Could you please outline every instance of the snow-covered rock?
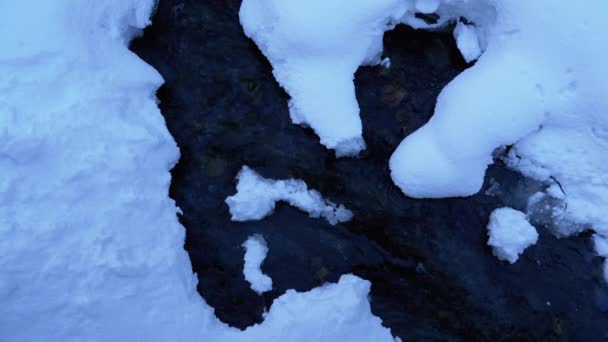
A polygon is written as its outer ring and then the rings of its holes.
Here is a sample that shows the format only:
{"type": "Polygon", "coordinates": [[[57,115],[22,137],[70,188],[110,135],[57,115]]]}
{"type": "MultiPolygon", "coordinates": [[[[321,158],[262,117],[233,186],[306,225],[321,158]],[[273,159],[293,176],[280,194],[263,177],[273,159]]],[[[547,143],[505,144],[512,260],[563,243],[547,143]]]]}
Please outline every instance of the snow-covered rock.
{"type": "Polygon", "coordinates": [[[304,181],[291,179],[285,180],[278,180],[266,179],[247,166],[243,166],[237,176],[237,193],[225,199],[233,221],[259,220],[271,214],[274,210],[277,201],[285,201],[303,211],[307,212],[313,218],[323,217],[332,225],[351,220],[353,213],[342,205],[337,205],[323,198],[317,190],[310,190],[304,181]]]}
{"type": "Polygon", "coordinates": [[[536,243],[538,239],[538,234],[536,230],[527,220],[525,214],[511,208],[506,207],[497,209],[492,212],[488,226],[488,233],[489,237],[488,244],[492,247],[493,253],[497,258],[514,263],[518,260],[519,255],[528,247],[536,243]]]}
{"type": "Polygon", "coordinates": [[[249,282],[252,290],[259,294],[272,290],[272,279],[261,271],[261,267],[268,252],[268,248],[265,239],[260,235],[253,235],[246,240],[242,245],[245,250],[243,273],[246,281],[249,282]]]}

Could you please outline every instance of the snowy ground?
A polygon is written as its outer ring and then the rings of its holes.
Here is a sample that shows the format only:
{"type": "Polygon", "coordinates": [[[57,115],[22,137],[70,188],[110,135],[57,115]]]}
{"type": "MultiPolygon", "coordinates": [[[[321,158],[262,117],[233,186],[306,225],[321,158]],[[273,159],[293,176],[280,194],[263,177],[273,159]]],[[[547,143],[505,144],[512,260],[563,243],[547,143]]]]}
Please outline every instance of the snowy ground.
{"type": "Polygon", "coordinates": [[[327,285],[305,293],[290,291],[275,301],[264,322],[242,332],[222,324],[196,291],[196,282],[184,247],[184,229],[177,221],[175,204],[168,196],[171,169],[180,155],[156,105],[155,93],[162,82],[161,76],[127,49],[129,41],[148,24],[154,0],[64,1],[41,2],[31,0],[18,2],[0,2],[0,39],[3,45],[0,57],[0,210],[0,341],[195,341],[278,341],[393,340],[390,333],[371,312],[367,298],[371,283],[347,274],[336,284],[327,285]]]}
{"type": "MultiPolygon", "coordinates": [[[[392,335],[371,312],[368,297],[370,282],[345,274],[337,284],[329,284],[304,293],[289,291],[274,302],[263,323],[242,331],[223,325],[196,291],[196,281],[183,246],[185,232],[177,220],[175,203],[168,197],[169,172],[180,156],[156,105],[155,92],[162,83],[161,76],[127,49],[129,41],[148,24],[154,4],[153,0],[70,1],[25,1],[0,3],[0,156],[0,341],[210,340],[215,341],[392,341],[392,335]]],[[[608,2],[591,0],[583,6],[569,1],[412,1],[408,0],[354,1],[347,6],[336,0],[298,2],[244,0],[241,19],[246,33],[254,39],[273,64],[276,77],[292,97],[290,109],[293,122],[313,127],[325,145],[340,155],[356,155],[364,146],[352,78],[358,66],[381,63],[381,35],[399,21],[417,27],[440,26],[450,19],[465,16],[474,26],[460,26],[455,36],[466,58],[474,59],[484,50],[477,63],[447,86],[438,100],[433,120],[403,141],[390,162],[393,179],[406,194],[416,197],[466,196],[478,191],[493,151],[500,146],[514,144],[507,159],[512,167],[531,177],[559,184],[561,195],[554,186],[548,195],[561,197],[568,207],[555,218],[565,225],[596,230],[595,249],[605,258],[608,226],[604,211],[608,204],[608,175],[607,69],[608,51],[604,35],[608,2]],[[417,11],[441,14],[439,24],[429,25],[412,15],[417,11]]]]}

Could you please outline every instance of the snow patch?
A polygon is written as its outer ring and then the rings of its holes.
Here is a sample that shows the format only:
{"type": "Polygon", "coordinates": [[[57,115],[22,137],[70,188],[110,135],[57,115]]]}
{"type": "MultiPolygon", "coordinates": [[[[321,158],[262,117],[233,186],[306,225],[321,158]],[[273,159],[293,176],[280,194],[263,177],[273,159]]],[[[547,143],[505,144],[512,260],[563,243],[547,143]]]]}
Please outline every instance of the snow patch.
{"type": "Polygon", "coordinates": [[[302,342],[315,341],[324,342],[347,341],[389,341],[400,342],[400,338],[392,338],[389,329],[382,327],[380,319],[372,315],[368,299],[371,283],[352,275],[343,275],[337,284],[328,284],[304,293],[299,293],[293,290],[289,290],[282,296],[275,300],[263,323],[249,328],[243,332],[241,341],[287,341],[302,342]]]}
{"type": "Polygon", "coordinates": [[[272,289],[272,279],[268,276],[262,273],[261,268],[268,251],[268,249],[265,239],[260,235],[254,235],[250,237],[243,243],[242,247],[245,248],[244,265],[243,273],[246,281],[250,283],[251,289],[255,291],[259,295],[272,289]]]}
{"type": "Polygon", "coordinates": [[[538,234],[533,226],[529,224],[524,213],[507,207],[497,209],[492,212],[488,226],[488,233],[489,237],[488,244],[492,247],[494,255],[501,260],[509,261],[511,264],[515,263],[526,248],[536,243],[538,239],[538,234]]]}
{"type": "Polygon", "coordinates": [[[277,201],[284,201],[308,213],[310,217],[316,218],[323,217],[332,225],[350,220],[353,216],[352,212],[341,205],[337,205],[328,200],[324,199],[318,191],[309,189],[304,181],[291,179],[285,180],[278,180],[266,179],[247,166],[243,166],[237,175],[237,193],[225,199],[233,221],[259,220],[271,214],[274,210],[277,201]]]}

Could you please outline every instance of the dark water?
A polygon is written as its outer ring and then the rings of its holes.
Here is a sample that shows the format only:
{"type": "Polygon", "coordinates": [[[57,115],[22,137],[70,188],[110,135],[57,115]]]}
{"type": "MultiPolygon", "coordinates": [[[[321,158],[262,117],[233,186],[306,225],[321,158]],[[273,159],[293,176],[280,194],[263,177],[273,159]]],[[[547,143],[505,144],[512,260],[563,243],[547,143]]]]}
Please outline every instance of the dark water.
{"type": "Polygon", "coordinates": [[[167,82],[159,91],[160,107],[183,155],[174,171],[170,194],[185,213],[179,218],[187,231],[186,249],[199,276],[198,290],[223,321],[240,328],[261,321],[261,313],[287,289],[307,290],[327,282],[335,282],[341,274],[352,272],[372,282],[371,308],[396,335],[408,340],[488,340],[492,339],[601,340],[608,338],[608,293],[602,284],[598,258],[592,254],[588,236],[558,240],[540,226],[540,243],[528,249],[515,266],[499,262],[486,245],[486,226],[491,210],[506,205],[522,209],[527,195],[540,187],[497,164],[489,169],[483,191],[475,196],[463,199],[417,200],[406,198],[390,181],[387,159],[402,139],[429,119],[439,90],[466,67],[456,51],[450,34],[418,32],[401,26],[385,35],[386,54],[393,61],[390,71],[379,67],[363,67],[355,77],[368,150],[358,159],[336,159],[332,152],[325,150],[311,131],[291,124],[287,109],[287,96],[272,78],[270,65],[243,33],[238,21],[239,0],[161,0],[154,23],[133,46],[133,50],[161,73],[167,82]],[[234,176],[244,163],[269,178],[300,178],[334,202],[343,204],[355,213],[354,221],[332,227],[322,219],[312,219],[288,205],[278,205],[276,213],[260,222],[232,223],[224,199],[235,192],[234,176]],[[243,279],[243,241],[252,233],[263,233],[270,250],[262,270],[274,279],[274,290],[258,297],[243,279]],[[499,191],[485,192],[492,184],[499,184],[499,191]]]}

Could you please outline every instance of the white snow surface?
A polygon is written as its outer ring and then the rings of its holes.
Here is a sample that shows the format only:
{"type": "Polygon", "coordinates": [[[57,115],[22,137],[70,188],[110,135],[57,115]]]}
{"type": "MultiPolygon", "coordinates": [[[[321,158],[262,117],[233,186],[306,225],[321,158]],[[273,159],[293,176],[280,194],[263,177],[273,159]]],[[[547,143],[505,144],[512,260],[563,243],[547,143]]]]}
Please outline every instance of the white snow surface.
{"type": "Polygon", "coordinates": [[[243,0],[240,11],[240,18],[245,34],[253,40],[272,64],[275,78],[291,97],[289,104],[290,115],[293,123],[311,127],[319,137],[322,145],[335,150],[337,157],[356,155],[365,148],[353,80],[354,74],[360,65],[380,65],[383,47],[382,40],[384,32],[403,22],[416,28],[439,27],[451,18],[458,18],[464,6],[469,8],[468,14],[481,23],[485,23],[489,8],[486,4],[477,5],[477,1],[447,1],[446,5],[439,0],[353,0],[346,2],[339,0],[318,0],[296,1],[270,0],[243,0]],[[416,12],[430,13],[438,12],[442,17],[436,25],[430,25],[415,17],[416,12]]]}
{"type": "Polygon", "coordinates": [[[465,24],[461,22],[458,22],[454,29],[453,33],[457,44],[457,46],[466,62],[469,63],[479,58],[482,52],[479,42],[479,39],[475,27],[472,25],[465,24]]]}
{"type": "Polygon", "coordinates": [[[488,233],[489,237],[488,244],[492,247],[494,255],[501,260],[509,261],[511,264],[515,263],[526,248],[536,243],[538,239],[538,234],[536,230],[527,220],[526,215],[522,212],[506,207],[494,210],[491,214],[488,226],[488,233]]]}
{"type": "Polygon", "coordinates": [[[309,189],[304,181],[295,179],[279,180],[266,179],[250,168],[244,165],[237,175],[237,194],[225,198],[233,221],[240,221],[259,220],[271,214],[274,210],[277,201],[283,201],[287,202],[315,218],[323,217],[332,225],[350,220],[353,216],[352,212],[341,205],[337,205],[328,200],[324,199],[318,191],[309,189]]]}
{"type": "Polygon", "coordinates": [[[272,279],[261,271],[261,267],[268,252],[268,247],[262,235],[253,235],[246,240],[242,245],[245,250],[243,273],[246,281],[250,283],[251,289],[253,290],[259,295],[272,289],[272,279]]]}
{"type": "Polygon", "coordinates": [[[155,92],[162,83],[161,75],[128,50],[129,40],[148,24],[154,0],[54,1],[21,0],[0,2],[0,175],[0,338],[5,342],[59,341],[393,341],[391,334],[371,312],[368,299],[370,283],[351,275],[344,275],[337,284],[329,284],[304,293],[289,291],[274,302],[263,323],[241,331],[221,323],[196,291],[196,279],[184,248],[184,230],[177,220],[175,203],[168,197],[170,170],[179,157],[179,152],[156,105],[155,92]]]}
{"type": "Polygon", "coordinates": [[[313,127],[323,145],[336,150],[337,155],[354,155],[364,147],[352,76],[359,66],[376,64],[382,59],[382,33],[400,22],[416,28],[437,28],[465,17],[467,24],[457,24],[454,34],[459,48],[467,61],[478,57],[476,64],[459,75],[444,88],[438,98],[433,116],[428,123],[404,139],[390,158],[391,177],[407,196],[419,198],[435,198],[473,195],[480,190],[487,167],[493,162],[492,153],[499,147],[512,144],[507,160],[509,165],[525,175],[547,182],[558,181],[565,196],[565,209],[554,218],[564,226],[563,236],[588,228],[608,236],[608,153],[608,38],[604,33],[608,28],[608,0],[590,0],[583,3],[565,0],[357,0],[346,2],[336,0],[284,1],[280,0],[243,0],[240,15],[245,34],[252,38],[272,64],[275,77],[292,98],[289,105],[293,122],[313,127]],[[438,23],[430,25],[414,16],[415,12],[436,13],[440,18],[438,23]]]}

